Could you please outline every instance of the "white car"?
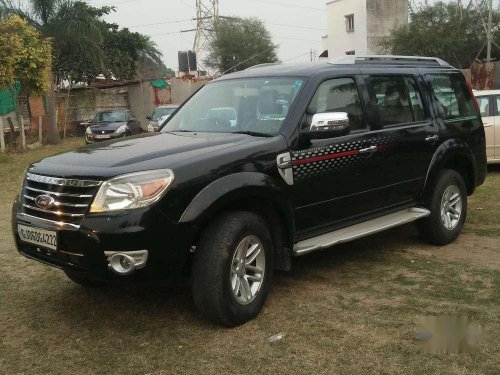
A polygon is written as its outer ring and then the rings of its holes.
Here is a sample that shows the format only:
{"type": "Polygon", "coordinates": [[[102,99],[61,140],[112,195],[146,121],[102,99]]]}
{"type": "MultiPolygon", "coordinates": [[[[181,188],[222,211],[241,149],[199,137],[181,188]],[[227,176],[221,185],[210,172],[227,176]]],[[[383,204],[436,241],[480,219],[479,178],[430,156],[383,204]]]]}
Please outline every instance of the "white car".
{"type": "Polygon", "coordinates": [[[486,150],[488,163],[500,163],[500,90],[490,90],[486,91],[476,91],[474,92],[478,102],[485,130],[486,138],[486,150]]]}

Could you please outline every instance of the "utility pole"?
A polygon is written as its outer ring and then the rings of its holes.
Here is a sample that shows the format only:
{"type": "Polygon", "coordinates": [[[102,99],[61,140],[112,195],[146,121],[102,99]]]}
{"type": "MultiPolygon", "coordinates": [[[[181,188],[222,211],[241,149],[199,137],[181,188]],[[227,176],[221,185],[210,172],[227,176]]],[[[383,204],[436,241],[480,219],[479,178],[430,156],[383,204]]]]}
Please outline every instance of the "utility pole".
{"type": "Polygon", "coordinates": [[[196,0],[196,17],[197,25],[193,49],[198,56],[201,50],[203,50],[210,40],[215,30],[215,26],[219,19],[219,0],[196,0]]]}
{"type": "Polygon", "coordinates": [[[493,6],[493,0],[489,0],[488,3],[488,15],[487,36],[487,63],[491,63],[491,55],[493,36],[492,26],[493,6]]]}

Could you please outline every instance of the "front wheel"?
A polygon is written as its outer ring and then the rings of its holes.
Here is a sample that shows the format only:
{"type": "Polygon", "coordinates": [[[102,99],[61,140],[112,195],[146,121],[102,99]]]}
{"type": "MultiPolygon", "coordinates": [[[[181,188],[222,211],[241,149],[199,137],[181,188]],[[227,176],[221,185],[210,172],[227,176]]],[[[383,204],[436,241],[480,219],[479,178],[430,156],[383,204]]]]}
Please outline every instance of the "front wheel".
{"type": "Polygon", "coordinates": [[[230,212],[221,216],[205,230],[196,251],[192,268],[192,292],[197,307],[209,319],[219,324],[230,327],[242,324],[257,316],[265,302],[273,276],[273,248],[271,238],[264,221],[257,215],[249,212],[230,212]]]}
{"type": "Polygon", "coordinates": [[[431,212],[430,216],[418,222],[417,225],[421,236],[429,242],[436,245],[441,246],[451,243],[458,237],[462,230],[465,222],[467,211],[467,192],[464,180],[460,174],[454,170],[443,170],[435,179],[430,188],[426,203],[431,212]]]}

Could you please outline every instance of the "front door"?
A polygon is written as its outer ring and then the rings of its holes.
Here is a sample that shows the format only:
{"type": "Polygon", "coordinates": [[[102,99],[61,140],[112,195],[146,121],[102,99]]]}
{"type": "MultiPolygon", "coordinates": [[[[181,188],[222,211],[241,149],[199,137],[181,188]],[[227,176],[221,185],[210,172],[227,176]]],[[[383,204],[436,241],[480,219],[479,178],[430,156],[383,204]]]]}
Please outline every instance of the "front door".
{"type": "Polygon", "coordinates": [[[384,178],[378,174],[376,159],[372,150],[378,145],[379,140],[374,140],[369,129],[363,102],[358,87],[361,82],[352,77],[331,78],[323,82],[317,90],[304,116],[302,129],[309,129],[314,114],[329,112],[343,112],[348,114],[351,130],[348,135],[325,139],[314,139],[291,152],[294,184],[293,193],[296,216],[296,226],[299,237],[305,237],[322,232],[345,220],[355,218],[380,209],[383,205],[383,197],[376,193],[384,178]]]}

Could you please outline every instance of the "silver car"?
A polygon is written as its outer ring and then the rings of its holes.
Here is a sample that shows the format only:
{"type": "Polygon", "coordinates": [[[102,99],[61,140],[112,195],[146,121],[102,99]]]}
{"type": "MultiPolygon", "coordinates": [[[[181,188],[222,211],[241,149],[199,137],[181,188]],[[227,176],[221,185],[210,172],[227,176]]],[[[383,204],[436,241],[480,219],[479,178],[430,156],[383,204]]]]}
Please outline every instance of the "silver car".
{"type": "Polygon", "coordinates": [[[156,107],[151,116],[146,117],[149,121],[145,127],[141,127],[144,132],[157,132],[160,126],[179,106],[174,104],[170,104],[168,105],[161,105],[156,107]]]}

